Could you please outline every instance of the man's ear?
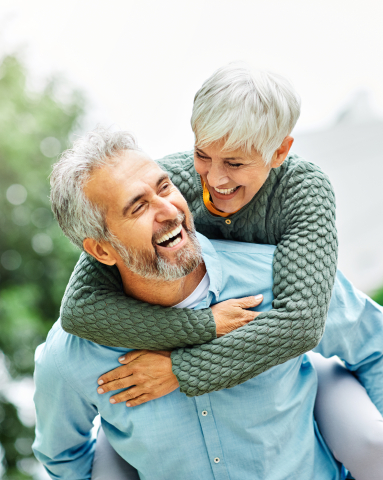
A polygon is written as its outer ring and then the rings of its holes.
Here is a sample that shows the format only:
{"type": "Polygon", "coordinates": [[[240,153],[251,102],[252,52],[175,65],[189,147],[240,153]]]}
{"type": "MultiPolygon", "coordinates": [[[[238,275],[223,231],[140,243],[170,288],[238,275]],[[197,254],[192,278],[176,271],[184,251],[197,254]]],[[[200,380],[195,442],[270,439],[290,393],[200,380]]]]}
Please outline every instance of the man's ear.
{"type": "Polygon", "coordinates": [[[271,164],[271,168],[276,168],[280,166],[285,160],[286,159],[289,152],[294,141],[294,138],[290,136],[286,136],[288,137],[285,137],[281,145],[276,151],[275,153],[271,164]]]}
{"type": "Polygon", "coordinates": [[[116,264],[116,258],[115,253],[111,246],[106,242],[100,243],[95,240],[90,238],[86,238],[83,242],[83,247],[86,252],[94,257],[98,261],[107,265],[111,266],[116,264]]]}

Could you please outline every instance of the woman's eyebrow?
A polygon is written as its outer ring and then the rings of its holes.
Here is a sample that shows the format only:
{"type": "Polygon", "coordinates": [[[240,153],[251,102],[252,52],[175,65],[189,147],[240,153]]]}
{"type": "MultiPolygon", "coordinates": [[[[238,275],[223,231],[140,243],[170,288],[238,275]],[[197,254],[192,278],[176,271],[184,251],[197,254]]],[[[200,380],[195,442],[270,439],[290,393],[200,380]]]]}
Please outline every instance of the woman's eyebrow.
{"type": "Polygon", "coordinates": [[[203,150],[197,147],[195,147],[195,150],[206,156],[208,156],[203,150]]]}
{"type": "MultiPolygon", "coordinates": [[[[241,156],[237,157],[219,157],[223,160],[239,160],[243,161],[243,157],[239,157],[241,156]]],[[[197,147],[195,147],[195,150],[206,156],[210,158],[211,157],[207,154],[201,149],[197,147]]]]}

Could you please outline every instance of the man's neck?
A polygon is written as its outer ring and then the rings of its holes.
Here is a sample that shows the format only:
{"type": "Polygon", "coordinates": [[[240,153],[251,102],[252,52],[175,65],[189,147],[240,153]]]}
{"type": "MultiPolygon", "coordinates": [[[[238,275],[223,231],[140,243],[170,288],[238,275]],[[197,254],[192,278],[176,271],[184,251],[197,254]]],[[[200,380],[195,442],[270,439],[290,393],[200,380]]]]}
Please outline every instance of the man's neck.
{"type": "Polygon", "coordinates": [[[203,278],[206,272],[206,267],[203,261],[193,272],[175,281],[156,281],[144,278],[138,275],[133,273],[124,266],[118,266],[122,280],[124,292],[128,295],[136,299],[149,303],[168,307],[176,305],[188,297],[197,287],[203,278]]]}

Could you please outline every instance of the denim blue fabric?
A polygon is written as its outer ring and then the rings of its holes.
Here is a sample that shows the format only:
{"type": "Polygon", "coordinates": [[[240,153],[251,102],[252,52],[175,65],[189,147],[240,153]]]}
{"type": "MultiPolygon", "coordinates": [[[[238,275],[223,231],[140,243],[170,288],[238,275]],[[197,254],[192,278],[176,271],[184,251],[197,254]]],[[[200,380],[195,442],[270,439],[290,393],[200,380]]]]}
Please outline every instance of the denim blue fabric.
{"type": "MultiPolygon", "coordinates": [[[[96,381],[100,374],[119,366],[118,357],[129,350],[102,346],[66,333],[56,321],[44,345],[37,349],[35,377],[36,386],[35,401],[37,414],[36,437],[33,447],[36,456],[44,465],[52,478],[89,479],[95,445],[90,432],[94,417],[100,413],[104,430],[111,444],[120,455],[138,470],[141,480],[283,480],[290,477],[296,480],[340,480],[342,468],[329,451],[318,430],[313,415],[313,409],[317,386],[317,375],[308,357],[304,355],[277,366],[238,386],[192,398],[187,397],[177,390],[164,397],[133,408],[127,408],[124,403],[113,405],[108,402],[113,393],[98,395],[96,381]]],[[[352,286],[342,274],[338,271],[331,302],[325,333],[316,351],[327,357],[338,355],[360,380],[379,409],[383,414],[383,309],[352,286]]],[[[265,299],[258,310],[266,311],[272,308],[272,263],[275,246],[225,241],[209,240],[199,235],[210,280],[209,295],[195,308],[202,308],[227,299],[262,293],[265,299]]]]}

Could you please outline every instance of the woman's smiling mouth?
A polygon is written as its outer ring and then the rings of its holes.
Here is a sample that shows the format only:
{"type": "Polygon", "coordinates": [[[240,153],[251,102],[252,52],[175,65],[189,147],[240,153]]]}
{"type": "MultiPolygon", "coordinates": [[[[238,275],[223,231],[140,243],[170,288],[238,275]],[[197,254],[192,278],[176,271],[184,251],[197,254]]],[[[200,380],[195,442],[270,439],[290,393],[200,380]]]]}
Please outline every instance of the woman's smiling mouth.
{"type": "Polygon", "coordinates": [[[216,199],[228,200],[232,199],[236,194],[241,187],[241,185],[238,186],[233,188],[227,189],[213,187],[212,186],[210,191],[214,197],[218,198],[216,199]]]}

